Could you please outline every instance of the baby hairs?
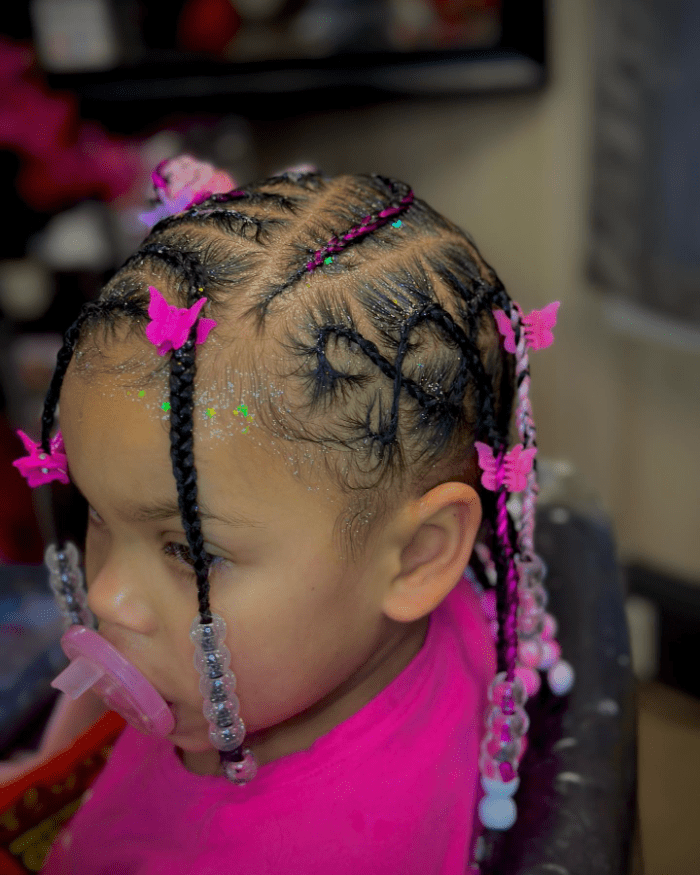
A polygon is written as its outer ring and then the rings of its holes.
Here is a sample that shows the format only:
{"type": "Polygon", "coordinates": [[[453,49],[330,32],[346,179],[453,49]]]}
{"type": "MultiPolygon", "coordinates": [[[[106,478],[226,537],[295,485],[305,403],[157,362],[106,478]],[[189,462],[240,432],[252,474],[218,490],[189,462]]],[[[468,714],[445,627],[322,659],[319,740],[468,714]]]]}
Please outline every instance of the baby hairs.
{"type": "MultiPolygon", "coordinates": [[[[138,251],[118,270],[97,301],[87,304],[67,331],[44,406],[39,452],[50,455],[52,425],[64,375],[86,331],[126,324],[139,335],[155,312],[154,283],[170,292],[170,315],[191,313],[181,338],[158,348],[170,352],[170,454],[181,516],[196,574],[199,612],[191,631],[194,643],[202,649],[202,673],[208,677],[210,737],[219,749],[230,780],[241,784],[255,775],[250,752],[242,747],[245,728],[227,698],[225,628],[209,606],[209,572],[198,511],[193,419],[196,366],[204,312],[219,325],[244,324],[284,364],[285,400],[295,399],[293,409],[280,412],[269,400],[268,426],[322,458],[330,475],[349,500],[345,535],[351,550],[358,550],[366,534],[392,503],[386,496],[414,494],[456,478],[477,488],[485,511],[474,568],[496,586],[481,597],[497,626],[498,674],[492,685],[480,763],[484,791],[480,814],[484,826],[506,830],[514,821],[518,766],[524,752],[528,722],[523,706],[540,684],[536,668],[549,669],[551,688],[564,693],[573,679],[570,667],[560,659],[553,618],[545,613],[544,566],[534,552],[533,535],[537,489],[535,428],[530,407],[528,349],[544,346],[545,315],[524,316],[469,238],[398,181],[378,175],[328,177],[312,171],[284,173],[232,191],[200,191],[181,212],[159,219],[138,251]],[[521,520],[509,511],[509,493],[523,491],[521,520]],[[508,451],[513,424],[516,447],[508,451]]],[[[168,184],[168,164],[159,166],[156,193],[168,184]]]]}

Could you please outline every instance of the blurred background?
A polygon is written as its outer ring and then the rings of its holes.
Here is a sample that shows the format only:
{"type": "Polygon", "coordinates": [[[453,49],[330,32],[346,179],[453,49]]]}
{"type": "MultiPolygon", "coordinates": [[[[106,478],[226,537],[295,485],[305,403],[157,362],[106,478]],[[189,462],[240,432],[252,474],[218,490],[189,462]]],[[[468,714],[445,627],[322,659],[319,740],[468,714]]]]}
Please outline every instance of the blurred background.
{"type": "MultiPolygon", "coordinates": [[[[541,455],[578,474],[611,520],[623,574],[634,671],[639,683],[640,795],[646,872],[661,875],[696,872],[700,848],[700,676],[694,666],[700,621],[700,513],[698,509],[700,424],[700,3],[690,0],[325,0],[175,0],[165,5],[136,0],[34,0],[0,12],[0,184],[4,212],[0,242],[0,461],[4,496],[0,506],[0,638],[0,751],[17,745],[18,731],[41,717],[52,692],[47,682],[64,663],[57,641],[61,631],[39,564],[52,528],[48,497],[32,494],[10,462],[23,452],[15,428],[37,437],[41,406],[64,330],[146,233],[138,218],[156,162],[186,150],[225,168],[242,184],[303,162],[330,172],[378,172],[404,179],[433,206],[467,230],[525,312],[561,300],[555,345],[532,361],[532,392],[541,455]]],[[[59,527],[79,538],[83,511],[68,486],[53,494],[59,527]]],[[[22,746],[35,743],[26,728],[22,746]]]]}

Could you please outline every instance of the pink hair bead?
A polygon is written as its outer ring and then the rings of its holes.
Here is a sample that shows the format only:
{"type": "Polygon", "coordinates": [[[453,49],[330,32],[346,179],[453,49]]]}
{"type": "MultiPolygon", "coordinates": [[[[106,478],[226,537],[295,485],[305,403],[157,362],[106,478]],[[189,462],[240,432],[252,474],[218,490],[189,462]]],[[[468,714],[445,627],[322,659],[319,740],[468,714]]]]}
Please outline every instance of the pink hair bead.
{"type": "Polygon", "coordinates": [[[239,762],[227,762],[224,767],[224,771],[226,776],[230,782],[240,785],[248,783],[256,777],[258,769],[254,756],[247,747],[243,752],[243,760],[239,762]]]}
{"type": "Polygon", "coordinates": [[[541,670],[549,670],[559,660],[561,653],[561,648],[559,644],[556,640],[547,640],[542,642],[542,659],[539,666],[541,670]]]}
{"type": "Polygon", "coordinates": [[[519,588],[519,611],[523,614],[528,614],[541,613],[547,605],[548,596],[545,590],[539,583],[533,586],[523,587],[519,588]]]}
{"type": "Polygon", "coordinates": [[[516,707],[513,714],[506,715],[499,709],[494,708],[489,715],[487,723],[492,733],[497,736],[502,735],[504,730],[506,730],[515,736],[521,736],[528,732],[530,721],[526,711],[522,708],[516,707]]]}
{"type": "Polygon", "coordinates": [[[516,676],[512,683],[506,682],[506,672],[500,672],[494,678],[489,688],[488,695],[489,701],[500,708],[504,713],[514,706],[523,707],[527,699],[526,691],[522,680],[516,676]]]}
{"type": "Polygon", "coordinates": [[[544,616],[544,624],[541,635],[542,639],[547,640],[551,640],[556,636],[558,629],[558,623],[556,619],[553,615],[547,613],[544,616]]]}
{"type": "Polygon", "coordinates": [[[489,734],[485,741],[484,752],[496,760],[506,762],[515,762],[518,758],[521,748],[521,738],[512,738],[508,741],[504,741],[489,734]]]}
{"type": "Polygon", "coordinates": [[[521,679],[525,687],[528,698],[531,698],[537,694],[541,686],[541,680],[538,672],[530,668],[522,666],[517,666],[515,670],[515,675],[521,679]]]}
{"type": "Polygon", "coordinates": [[[519,641],[518,650],[518,659],[521,664],[528,668],[538,668],[542,658],[542,644],[538,638],[531,638],[533,639],[519,641]]]}
{"type": "Polygon", "coordinates": [[[531,638],[536,636],[540,636],[544,625],[543,615],[540,613],[535,614],[521,614],[518,618],[518,631],[520,638],[531,638]]]}
{"type": "Polygon", "coordinates": [[[486,745],[487,739],[483,739],[481,748],[479,764],[480,772],[482,776],[501,782],[505,782],[513,780],[517,775],[517,756],[511,760],[507,760],[504,753],[502,752],[503,759],[497,759],[488,754],[486,750],[486,745]]]}

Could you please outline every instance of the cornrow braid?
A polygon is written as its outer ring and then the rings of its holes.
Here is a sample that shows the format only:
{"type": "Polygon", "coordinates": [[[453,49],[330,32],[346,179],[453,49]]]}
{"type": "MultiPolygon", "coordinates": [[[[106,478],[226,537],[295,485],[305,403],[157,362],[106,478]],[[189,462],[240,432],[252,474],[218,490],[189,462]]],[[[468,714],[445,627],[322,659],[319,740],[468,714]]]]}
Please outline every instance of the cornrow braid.
{"type": "Polygon", "coordinates": [[[229,231],[237,231],[243,236],[257,241],[262,233],[271,226],[278,223],[274,220],[265,220],[250,216],[233,209],[202,209],[201,205],[184,213],[162,219],[152,228],[152,234],[157,235],[175,227],[186,224],[199,217],[202,223],[209,223],[222,230],[229,231]]]}
{"type": "Polygon", "coordinates": [[[161,219],[151,230],[151,237],[160,234],[172,228],[197,220],[201,222],[210,222],[220,229],[229,232],[234,231],[257,242],[262,234],[280,224],[280,220],[275,218],[262,218],[249,215],[238,210],[226,206],[234,201],[243,200],[248,205],[264,204],[278,208],[282,213],[294,214],[299,205],[299,199],[275,192],[259,191],[249,191],[241,189],[226,193],[214,195],[183,212],[161,219]]]}
{"type": "Polygon", "coordinates": [[[198,257],[192,253],[167,247],[161,243],[151,243],[143,246],[125,265],[144,256],[150,256],[160,259],[171,267],[184,273],[189,282],[188,301],[189,307],[198,299],[197,290],[203,291],[208,281],[208,276],[206,271],[198,257]]]}
{"type": "Polygon", "coordinates": [[[299,199],[275,192],[240,189],[227,193],[215,194],[198,205],[199,209],[204,209],[210,204],[228,204],[235,200],[245,200],[247,204],[255,205],[263,203],[275,206],[284,211],[294,212],[298,204],[299,199]]]}
{"type": "MultiPolygon", "coordinates": [[[[404,186],[405,192],[397,204],[384,208],[376,213],[365,216],[360,224],[352,227],[344,234],[339,237],[334,235],[322,248],[317,251],[306,265],[306,272],[313,272],[326,258],[342,252],[352,244],[386,224],[394,218],[407,210],[414,200],[414,193],[408,186],[404,186]]],[[[396,194],[398,187],[393,181],[377,177],[389,185],[396,194]]]]}
{"type": "Polygon", "coordinates": [[[259,326],[262,324],[272,301],[294,285],[304,276],[315,271],[320,265],[385,225],[392,219],[408,210],[415,200],[413,190],[408,186],[375,174],[372,178],[379,181],[390,190],[392,196],[399,199],[376,212],[365,216],[359,224],[352,227],[342,235],[334,235],[323,247],[312,253],[311,258],[302,264],[283,282],[263,295],[256,305],[259,326]]]}

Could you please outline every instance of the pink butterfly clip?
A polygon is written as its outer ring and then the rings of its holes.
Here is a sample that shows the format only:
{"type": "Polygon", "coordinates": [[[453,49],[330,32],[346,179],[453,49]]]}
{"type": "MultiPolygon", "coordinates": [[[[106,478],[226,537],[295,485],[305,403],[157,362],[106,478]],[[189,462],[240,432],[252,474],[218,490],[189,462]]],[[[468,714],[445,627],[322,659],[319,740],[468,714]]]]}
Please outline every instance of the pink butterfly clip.
{"type": "Polygon", "coordinates": [[[12,463],[26,479],[28,484],[32,488],[57,480],[65,484],[69,484],[69,477],[67,471],[67,457],[64,450],[62,435],[60,430],[50,442],[50,454],[46,454],[39,443],[33,441],[22,431],[18,429],[17,434],[21,439],[29,455],[19,458],[12,463]]]}
{"type": "MultiPolygon", "coordinates": [[[[157,346],[157,352],[161,356],[172,350],[181,348],[187,340],[190,331],[207,300],[204,296],[189,308],[179,308],[169,304],[155,287],[149,286],[151,297],[148,310],[148,315],[152,320],[146,328],[146,337],[157,346]]],[[[200,344],[204,343],[209,333],[217,324],[215,320],[201,317],[198,322],[195,343],[200,344]]]]}
{"type": "Polygon", "coordinates": [[[478,455],[479,465],[483,471],[481,482],[486,489],[496,492],[503,483],[510,492],[519,492],[527,487],[527,474],[531,471],[537,448],[524,449],[522,445],[517,445],[511,450],[505,454],[503,461],[499,464],[494,457],[492,448],[485,443],[477,441],[475,445],[478,455]]]}
{"type": "MultiPolygon", "coordinates": [[[[528,348],[536,351],[548,347],[555,340],[551,329],[556,325],[557,311],[561,302],[555,301],[540,310],[534,310],[530,313],[522,316],[521,320],[528,348]]],[[[494,310],[493,314],[500,332],[505,339],[504,347],[507,352],[515,353],[515,339],[514,332],[511,322],[506,313],[501,310],[494,310]]]]}

